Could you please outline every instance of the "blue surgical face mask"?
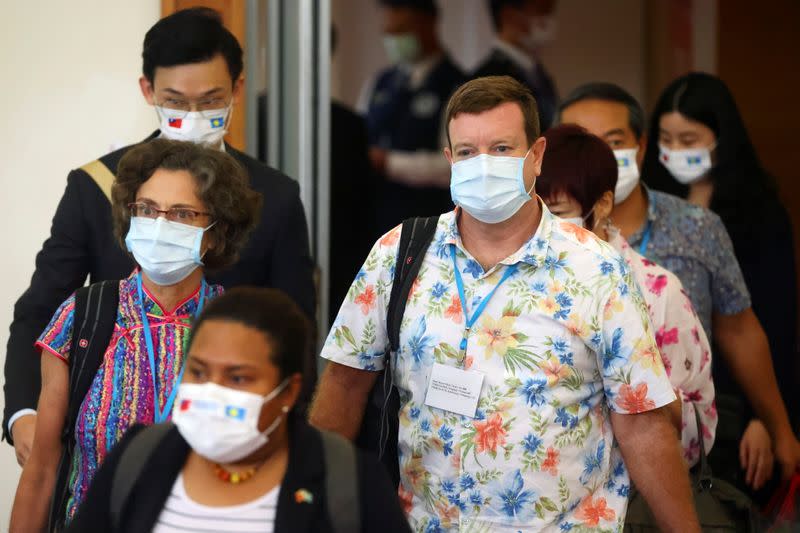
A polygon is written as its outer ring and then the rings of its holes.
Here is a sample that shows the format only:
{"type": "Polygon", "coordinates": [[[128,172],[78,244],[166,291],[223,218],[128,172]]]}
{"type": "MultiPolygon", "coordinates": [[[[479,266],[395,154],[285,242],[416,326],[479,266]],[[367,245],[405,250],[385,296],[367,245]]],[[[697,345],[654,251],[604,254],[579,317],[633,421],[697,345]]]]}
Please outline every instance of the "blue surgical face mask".
{"type": "Polygon", "coordinates": [[[130,228],[125,240],[127,247],[142,270],[150,280],[161,286],[173,285],[184,280],[197,268],[203,265],[201,258],[201,245],[204,232],[211,227],[203,228],[170,221],[162,217],[155,219],[143,217],[131,217],[130,228]]]}
{"type": "Polygon", "coordinates": [[[522,157],[498,156],[483,154],[454,163],[451,168],[451,197],[453,202],[479,221],[490,224],[499,223],[509,219],[527,202],[531,199],[530,193],[533,189],[534,185],[527,191],[525,187],[523,173],[524,164],[530,150],[522,157]]]}

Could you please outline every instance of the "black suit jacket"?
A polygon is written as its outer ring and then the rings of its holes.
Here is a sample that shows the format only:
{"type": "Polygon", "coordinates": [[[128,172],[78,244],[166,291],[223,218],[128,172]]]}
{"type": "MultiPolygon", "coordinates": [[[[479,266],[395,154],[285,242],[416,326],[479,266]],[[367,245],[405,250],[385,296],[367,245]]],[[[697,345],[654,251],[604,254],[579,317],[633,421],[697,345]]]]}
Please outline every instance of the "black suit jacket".
{"type": "MultiPolygon", "coordinates": [[[[95,477],[83,503],[66,532],[81,532],[136,533],[152,530],[190,451],[190,447],[175,428],[168,433],[158,450],[145,465],[121,513],[120,520],[121,530],[112,529],[109,510],[112,481],[123,451],[143,426],[133,426],[105,460],[95,477]]],[[[274,527],[275,533],[334,533],[328,517],[325,489],[325,467],[322,441],[319,432],[305,424],[300,416],[290,416],[290,446],[288,467],[281,484],[274,527]],[[294,495],[300,488],[312,493],[313,502],[296,502],[294,495]]],[[[358,453],[356,470],[360,500],[362,533],[410,533],[410,528],[400,508],[398,497],[381,465],[372,457],[358,453]]]]}
{"type": "MultiPolygon", "coordinates": [[[[122,249],[113,236],[110,202],[92,178],[82,169],[69,172],[66,189],[52,221],[51,234],[36,257],[36,267],[30,285],[16,303],[8,341],[5,365],[3,436],[10,442],[7,423],[13,414],[24,408],[36,409],[41,384],[39,356],[33,345],[58,307],[71,293],[84,284],[88,276],[90,282],[112,279],[121,279],[129,275],[135,265],[128,253],[122,249]]],[[[263,202],[260,222],[235,265],[224,271],[207,275],[210,283],[219,283],[228,288],[239,285],[250,285],[272,287],[283,290],[312,318],[315,312],[315,292],[312,275],[313,265],[309,250],[308,229],[297,183],[285,175],[226,145],[226,151],[240,162],[248,172],[252,188],[262,194],[263,202]]],[[[130,147],[126,147],[99,158],[114,173],[120,160],[130,147]]],[[[307,398],[315,378],[315,363],[313,354],[309,352],[305,372],[307,398]]],[[[146,140],[156,137],[157,131],[146,140]]]]}

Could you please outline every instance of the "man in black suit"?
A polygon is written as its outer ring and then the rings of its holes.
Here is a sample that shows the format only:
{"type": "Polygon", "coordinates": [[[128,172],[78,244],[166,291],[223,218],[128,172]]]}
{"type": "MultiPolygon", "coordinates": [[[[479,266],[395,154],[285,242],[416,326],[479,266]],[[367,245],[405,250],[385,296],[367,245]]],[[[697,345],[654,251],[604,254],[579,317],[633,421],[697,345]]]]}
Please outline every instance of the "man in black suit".
{"type": "Polygon", "coordinates": [[[537,56],[537,50],[554,39],[556,28],[554,14],[556,0],[489,0],[489,6],[496,37],[491,53],[476,70],[472,77],[499,75],[508,75],[528,86],[534,95],[537,103],[542,131],[550,127],[554,121],[558,98],[556,89],[551,77],[537,56]]]}
{"type": "MultiPolygon", "coordinates": [[[[261,220],[237,264],[224,271],[211,273],[208,280],[228,288],[237,285],[252,285],[273,287],[283,290],[296,301],[309,317],[314,317],[315,299],[307,224],[296,181],[225,144],[223,139],[233,108],[240,98],[243,87],[243,51],[235,38],[222,24],[219,15],[211,9],[195,8],[178,12],[157,22],[145,36],[143,51],[143,75],[140,79],[141,90],[148,104],[155,106],[161,128],[144,141],[160,136],[206,143],[224,150],[238,160],[249,173],[252,188],[263,196],[261,220]]],[[[13,443],[20,465],[27,459],[33,439],[38,395],[40,390],[39,355],[33,345],[60,303],[89,278],[90,282],[127,277],[134,268],[134,260],[114,241],[108,195],[117,164],[128,147],[109,154],[69,173],[65,192],[54,216],[50,236],[37,256],[31,284],[16,303],[8,344],[5,367],[3,438],[13,443]]],[[[309,352],[305,366],[311,374],[306,385],[306,398],[310,395],[315,379],[314,355],[309,352]]]]}

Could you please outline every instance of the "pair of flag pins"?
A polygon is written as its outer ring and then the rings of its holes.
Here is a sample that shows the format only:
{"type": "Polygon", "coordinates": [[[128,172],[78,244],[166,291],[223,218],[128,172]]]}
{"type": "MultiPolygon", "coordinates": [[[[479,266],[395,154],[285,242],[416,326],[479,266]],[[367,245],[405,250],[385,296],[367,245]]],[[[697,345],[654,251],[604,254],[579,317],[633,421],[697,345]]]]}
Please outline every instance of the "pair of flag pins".
{"type": "Polygon", "coordinates": [[[313,503],[313,497],[312,493],[305,489],[298,489],[294,495],[296,503],[306,503],[310,504],[313,503]]]}

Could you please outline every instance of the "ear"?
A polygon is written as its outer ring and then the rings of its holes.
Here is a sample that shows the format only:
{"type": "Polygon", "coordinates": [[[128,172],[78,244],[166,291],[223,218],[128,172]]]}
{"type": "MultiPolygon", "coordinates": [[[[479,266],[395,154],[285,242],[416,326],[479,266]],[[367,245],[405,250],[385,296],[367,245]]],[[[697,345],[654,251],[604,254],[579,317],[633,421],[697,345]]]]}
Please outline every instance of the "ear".
{"type": "Polygon", "coordinates": [[[242,97],[245,79],[243,74],[234,82],[232,92],[232,102],[234,105],[238,105],[242,97]]]}
{"type": "Polygon", "coordinates": [[[281,406],[287,406],[291,411],[298,399],[303,385],[301,373],[296,373],[289,377],[289,382],[284,392],[282,400],[277,399],[274,401],[280,402],[281,406]]]}
{"type": "Polygon", "coordinates": [[[148,105],[155,105],[155,98],[154,89],[152,84],[145,76],[141,76],[139,79],[140,90],[148,105]]]}
{"type": "Polygon", "coordinates": [[[444,147],[443,151],[446,158],[450,165],[454,164],[453,163],[453,159],[452,152],[449,146],[445,147],[444,147]]]}
{"type": "Polygon", "coordinates": [[[203,236],[201,244],[201,258],[209,251],[215,249],[217,243],[214,237],[214,233],[206,231],[203,236]]]}
{"type": "Polygon", "coordinates": [[[605,191],[595,204],[593,209],[594,221],[594,229],[600,226],[600,224],[608,220],[614,207],[614,191],[605,191]]]}
{"type": "Polygon", "coordinates": [[[638,150],[637,154],[636,159],[637,166],[641,171],[646,150],[647,146],[647,135],[643,133],[638,142],[638,150]]]}
{"type": "Polygon", "coordinates": [[[543,158],[545,152],[546,146],[546,137],[540,136],[534,143],[531,149],[531,159],[533,164],[534,172],[534,176],[539,176],[541,173],[543,158]]]}

